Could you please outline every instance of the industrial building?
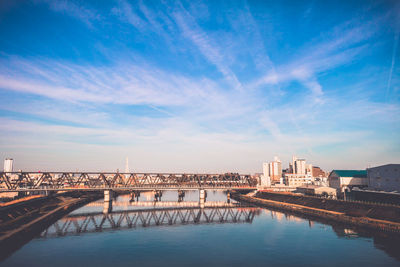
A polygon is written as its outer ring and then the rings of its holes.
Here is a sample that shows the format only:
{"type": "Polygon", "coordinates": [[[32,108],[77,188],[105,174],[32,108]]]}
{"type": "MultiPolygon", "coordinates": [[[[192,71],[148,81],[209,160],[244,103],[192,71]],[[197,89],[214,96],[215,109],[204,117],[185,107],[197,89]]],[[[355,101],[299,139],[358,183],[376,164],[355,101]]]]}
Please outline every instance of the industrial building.
{"type": "Polygon", "coordinates": [[[339,194],[340,193],[349,192],[355,187],[360,188],[366,188],[368,185],[367,172],[366,170],[333,170],[330,174],[328,178],[329,186],[337,189],[339,194]]]}
{"type": "Polygon", "coordinates": [[[368,185],[368,189],[372,190],[391,192],[400,192],[400,164],[387,164],[385,165],[379,166],[367,169],[368,185]]]}

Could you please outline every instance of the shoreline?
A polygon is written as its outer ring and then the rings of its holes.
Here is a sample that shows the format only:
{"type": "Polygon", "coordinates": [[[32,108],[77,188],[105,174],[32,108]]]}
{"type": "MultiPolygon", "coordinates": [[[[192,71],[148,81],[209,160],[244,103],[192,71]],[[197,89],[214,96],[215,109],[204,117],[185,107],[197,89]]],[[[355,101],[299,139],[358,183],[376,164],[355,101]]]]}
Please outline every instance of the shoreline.
{"type": "MultiPolygon", "coordinates": [[[[91,196],[71,197],[56,204],[52,209],[43,214],[33,218],[27,217],[28,222],[15,222],[17,225],[3,233],[0,237],[0,262],[12,254],[17,250],[28,242],[38,234],[56,221],[72,211],[86,204],[99,198],[98,196],[90,195],[91,196]]],[[[19,203],[16,205],[28,204],[33,201],[52,201],[63,194],[50,198],[46,197],[33,199],[29,201],[19,203]]],[[[33,211],[36,215],[40,213],[40,208],[33,211]]]]}
{"type": "Polygon", "coordinates": [[[391,221],[370,218],[368,217],[360,217],[350,216],[343,212],[339,212],[330,210],[316,208],[302,205],[272,200],[261,198],[254,196],[245,195],[235,192],[237,193],[232,194],[232,198],[259,206],[263,207],[276,209],[291,212],[295,214],[306,215],[316,217],[350,225],[360,227],[376,230],[398,234],[400,235],[400,223],[391,221]]]}

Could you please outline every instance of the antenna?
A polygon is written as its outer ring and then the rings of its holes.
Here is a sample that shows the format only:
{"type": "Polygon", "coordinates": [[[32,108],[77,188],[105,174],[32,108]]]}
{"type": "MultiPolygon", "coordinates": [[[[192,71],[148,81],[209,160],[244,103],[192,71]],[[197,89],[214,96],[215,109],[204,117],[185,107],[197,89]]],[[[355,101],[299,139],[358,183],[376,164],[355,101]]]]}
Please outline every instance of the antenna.
{"type": "Polygon", "coordinates": [[[126,173],[130,173],[129,166],[129,162],[128,157],[126,157],[125,172],[126,173]]]}

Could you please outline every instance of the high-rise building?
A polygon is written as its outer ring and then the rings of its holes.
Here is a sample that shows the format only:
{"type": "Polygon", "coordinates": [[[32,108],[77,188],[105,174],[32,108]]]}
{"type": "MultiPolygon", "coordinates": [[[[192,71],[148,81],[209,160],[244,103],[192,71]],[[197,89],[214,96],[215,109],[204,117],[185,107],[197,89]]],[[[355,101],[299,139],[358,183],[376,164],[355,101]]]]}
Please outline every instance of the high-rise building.
{"type": "Polygon", "coordinates": [[[291,173],[295,174],[304,175],[306,174],[306,160],[304,159],[299,159],[295,156],[293,156],[292,160],[293,172],[291,173]]]}
{"type": "Polygon", "coordinates": [[[263,175],[261,177],[261,185],[264,186],[271,186],[271,179],[269,175],[269,163],[265,162],[267,163],[263,163],[263,175]]]}
{"type": "Polygon", "coordinates": [[[289,172],[285,172],[285,183],[290,186],[300,186],[300,185],[312,183],[313,178],[312,177],[312,165],[310,164],[306,164],[306,160],[304,159],[299,159],[295,156],[292,157],[292,162],[289,166],[289,172]]]}
{"type": "Polygon", "coordinates": [[[274,159],[274,161],[269,163],[269,174],[273,183],[280,183],[282,176],[282,166],[281,162],[277,156],[275,156],[274,159]]]}
{"type": "Polygon", "coordinates": [[[282,167],[281,162],[278,157],[274,156],[274,161],[267,163],[263,163],[263,176],[264,182],[261,183],[266,186],[271,186],[269,185],[279,183],[281,182],[282,174],[282,167]]]}
{"type": "Polygon", "coordinates": [[[13,170],[13,159],[11,158],[6,158],[4,161],[4,172],[9,173],[7,172],[12,172],[13,170]]]}

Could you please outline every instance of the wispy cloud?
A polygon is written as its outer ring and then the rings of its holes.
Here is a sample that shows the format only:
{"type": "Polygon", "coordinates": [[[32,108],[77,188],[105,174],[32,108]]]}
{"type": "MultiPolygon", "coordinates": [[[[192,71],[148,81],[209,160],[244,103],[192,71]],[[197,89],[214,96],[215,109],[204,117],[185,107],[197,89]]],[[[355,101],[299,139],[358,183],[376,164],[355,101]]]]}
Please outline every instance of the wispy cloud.
{"type": "Polygon", "coordinates": [[[117,2],[120,4],[112,9],[112,13],[119,16],[122,20],[125,20],[136,28],[141,31],[145,29],[146,23],[143,19],[134,12],[131,5],[126,1],[125,0],[121,0],[117,2]]]}
{"type": "Polygon", "coordinates": [[[393,47],[392,57],[390,70],[389,73],[389,77],[387,82],[386,93],[386,99],[387,101],[390,94],[390,89],[392,81],[393,71],[395,65],[397,50],[399,41],[400,29],[397,31],[394,36],[393,47]]]}
{"type": "Polygon", "coordinates": [[[180,6],[178,9],[173,12],[173,14],[176,23],[179,27],[185,37],[192,41],[203,55],[210,63],[214,64],[220,73],[222,73],[225,78],[230,84],[235,89],[239,90],[243,90],[243,86],[231,69],[223,62],[225,61],[217,43],[212,40],[200,27],[197,23],[195,19],[184,7],[180,6]]]}
{"type": "Polygon", "coordinates": [[[352,26],[352,22],[348,22],[340,26],[335,27],[330,34],[323,35],[322,41],[315,38],[312,43],[308,43],[304,49],[299,51],[299,54],[286,64],[278,66],[273,70],[267,72],[267,74],[255,81],[251,86],[258,87],[267,84],[277,84],[294,81],[298,81],[310,90],[311,97],[316,104],[320,104],[324,102],[323,97],[324,92],[322,87],[318,80],[318,75],[324,72],[329,71],[337,67],[351,62],[366,48],[363,42],[369,39],[378,28],[371,22],[357,26],[352,26]]]}
{"type": "Polygon", "coordinates": [[[47,4],[51,10],[62,13],[67,15],[78,19],[87,25],[87,26],[92,27],[94,21],[97,21],[101,19],[101,16],[93,9],[75,3],[71,1],[63,0],[34,0],[40,3],[42,2],[47,4]]]}
{"type": "Polygon", "coordinates": [[[0,88],[34,94],[56,99],[74,102],[83,102],[129,104],[144,104],[174,106],[194,102],[193,98],[201,101],[213,94],[213,83],[206,79],[194,79],[165,72],[159,69],[121,62],[111,67],[97,67],[48,61],[43,65],[39,62],[31,62],[24,60],[14,60],[8,62],[7,73],[0,73],[0,88]]]}

